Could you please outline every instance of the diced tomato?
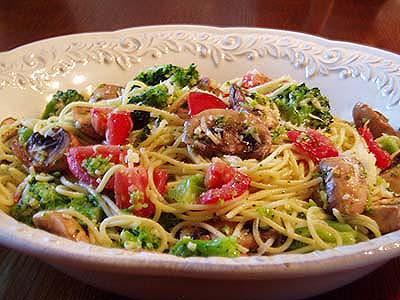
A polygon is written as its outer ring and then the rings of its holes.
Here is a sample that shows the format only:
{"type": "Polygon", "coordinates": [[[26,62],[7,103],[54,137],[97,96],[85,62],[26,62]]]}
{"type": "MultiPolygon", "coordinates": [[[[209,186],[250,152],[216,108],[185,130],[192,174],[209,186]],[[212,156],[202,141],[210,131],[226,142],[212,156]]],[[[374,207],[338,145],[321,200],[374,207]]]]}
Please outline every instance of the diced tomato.
{"type": "Polygon", "coordinates": [[[256,70],[254,70],[247,72],[243,77],[241,86],[247,89],[250,88],[263,84],[270,81],[270,78],[269,78],[264,74],[256,70]]]}
{"type": "Polygon", "coordinates": [[[190,116],[193,116],[205,110],[212,109],[223,109],[227,108],[227,105],[221,100],[217,97],[213,95],[208,93],[198,92],[191,92],[189,95],[188,102],[189,112],[190,116]]]}
{"type": "Polygon", "coordinates": [[[339,153],[332,141],[327,137],[322,134],[316,130],[310,129],[304,131],[293,130],[288,132],[287,135],[298,151],[304,154],[314,161],[319,162],[322,158],[335,157],[339,155],[339,153]]]}
{"type": "Polygon", "coordinates": [[[122,145],[128,143],[128,138],[130,133],[133,129],[133,123],[130,112],[120,111],[115,112],[111,112],[108,117],[107,121],[106,138],[107,143],[113,145],[122,145]]]}
{"type": "Polygon", "coordinates": [[[386,151],[382,149],[374,139],[371,130],[367,127],[362,127],[358,129],[358,130],[360,134],[364,139],[368,146],[370,152],[375,155],[376,161],[376,166],[383,170],[389,168],[392,162],[390,154],[386,151]]]}
{"type": "Polygon", "coordinates": [[[224,184],[228,182],[234,177],[235,173],[235,169],[227,165],[227,164],[220,160],[213,162],[213,163],[207,170],[205,178],[205,184],[208,190],[209,189],[220,187],[224,184]]]}
{"type": "Polygon", "coordinates": [[[158,191],[161,195],[165,195],[167,188],[168,174],[166,170],[162,169],[155,169],[153,175],[153,177],[154,183],[158,191]]]}
{"type": "Polygon", "coordinates": [[[155,211],[155,206],[149,199],[146,194],[146,188],[148,184],[148,177],[146,169],[142,166],[131,168],[126,168],[115,173],[114,189],[116,205],[122,209],[128,208],[133,205],[133,214],[142,217],[151,217],[155,211]]]}
{"type": "Polygon", "coordinates": [[[214,204],[220,201],[227,201],[231,200],[236,197],[241,195],[248,190],[250,185],[251,181],[250,177],[231,167],[221,161],[213,163],[209,168],[206,175],[206,187],[209,189],[199,197],[199,203],[204,204],[214,204]]]}
{"type": "Polygon", "coordinates": [[[107,123],[108,115],[112,112],[113,108],[103,107],[99,107],[97,108],[92,108],[91,111],[91,120],[92,126],[97,134],[98,134],[103,137],[105,136],[107,127],[107,123]]]}
{"type": "MultiPolygon", "coordinates": [[[[73,175],[83,183],[92,185],[93,186],[98,186],[98,178],[93,177],[83,168],[82,164],[84,160],[91,157],[100,156],[107,158],[110,158],[110,162],[112,162],[116,164],[124,162],[124,156],[126,155],[126,151],[119,146],[97,145],[91,146],[85,146],[73,147],[68,150],[67,156],[67,160],[69,169],[73,175]]],[[[113,178],[111,178],[106,187],[108,189],[112,189],[113,185],[113,178]]]]}

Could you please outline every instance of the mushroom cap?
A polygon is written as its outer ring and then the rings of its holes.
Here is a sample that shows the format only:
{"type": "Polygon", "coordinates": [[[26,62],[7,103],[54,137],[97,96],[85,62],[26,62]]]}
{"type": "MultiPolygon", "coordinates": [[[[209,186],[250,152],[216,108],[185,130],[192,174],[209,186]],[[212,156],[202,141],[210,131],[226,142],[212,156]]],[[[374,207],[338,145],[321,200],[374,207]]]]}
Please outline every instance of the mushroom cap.
{"type": "Polygon", "coordinates": [[[244,159],[253,158],[261,160],[269,154],[272,141],[270,133],[266,125],[260,119],[253,115],[246,112],[240,112],[228,109],[208,109],[196,115],[189,120],[185,122],[184,131],[183,142],[191,147],[202,155],[209,158],[222,155],[236,155],[244,159]],[[250,127],[254,129],[257,139],[246,139],[243,135],[244,131],[250,127]],[[197,127],[206,134],[202,137],[196,137],[197,127]],[[217,125],[217,120],[222,117],[224,121],[222,125],[217,125]],[[218,132],[215,131],[218,126],[218,132]]]}

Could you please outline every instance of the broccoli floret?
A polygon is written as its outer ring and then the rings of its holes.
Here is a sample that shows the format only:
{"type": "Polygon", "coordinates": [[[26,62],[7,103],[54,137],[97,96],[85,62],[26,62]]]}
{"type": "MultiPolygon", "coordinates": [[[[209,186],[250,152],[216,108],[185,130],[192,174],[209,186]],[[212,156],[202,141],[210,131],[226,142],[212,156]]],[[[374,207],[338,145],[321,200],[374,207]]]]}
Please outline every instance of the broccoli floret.
{"type": "Polygon", "coordinates": [[[201,256],[206,257],[213,256],[232,257],[236,257],[240,255],[238,248],[238,244],[235,238],[231,237],[225,237],[212,240],[195,240],[190,238],[186,238],[182,239],[176,243],[174,247],[171,249],[171,253],[177,256],[187,257],[194,256],[201,256]]]}
{"type": "Polygon", "coordinates": [[[157,236],[151,232],[151,229],[141,225],[128,229],[123,229],[120,234],[121,246],[128,249],[147,249],[151,250],[159,248],[160,246],[161,239],[157,236]]]}
{"type": "Polygon", "coordinates": [[[72,199],[68,206],[74,208],[75,210],[89,218],[92,222],[97,223],[98,223],[105,218],[105,215],[96,198],[96,197],[90,195],[88,196],[84,196],[77,198],[72,199]]]}
{"type": "Polygon", "coordinates": [[[83,160],[82,165],[83,168],[87,170],[88,174],[94,177],[98,177],[103,175],[114,165],[111,161],[110,163],[110,158],[101,156],[102,155],[97,155],[99,156],[92,157],[86,158],[88,159],[83,160]]]}
{"type": "Polygon", "coordinates": [[[176,70],[174,75],[172,78],[172,82],[176,84],[177,86],[182,88],[183,87],[187,86],[192,87],[198,83],[199,79],[199,73],[196,65],[192,63],[187,69],[179,68],[176,70]]]}
{"type": "Polygon", "coordinates": [[[333,120],[333,117],[330,112],[330,107],[328,98],[322,95],[321,94],[318,88],[309,89],[304,83],[300,85],[292,85],[274,98],[273,100],[277,105],[283,119],[297,125],[303,125],[309,127],[323,129],[329,126],[333,120]]]}
{"type": "Polygon", "coordinates": [[[195,64],[191,64],[187,69],[169,64],[161,65],[150,68],[138,74],[135,79],[141,81],[146,84],[152,86],[156,85],[170,78],[173,84],[174,83],[179,87],[189,86],[190,87],[194,86],[199,80],[199,73],[195,64]]]}
{"type": "Polygon", "coordinates": [[[46,106],[44,111],[42,114],[42,119],[46,119],[52,116],[57,116],[62,110],[65,106],[73,102],[81,101],[85,101],[84,97],[75,90],[71,89],[69,89],[64,92],[62,91],[57,91],[53,96],[51,100],[46,106]]]}
{"type": "Polygon", "coordinates": [[[129,103],[132,104],[142,105],[149,106],[161,109],[167,107],[168,101],[168,89],[165,85],[161,84],[157,85],[149,88],[141,94],[137,95],[135,95],[129,98],[129,103]]]}
{"type": "Polygon", "coordinates": [[[182,180],[174,187],[168,191],[167,197],[170,201],[174,201],[180,203],[191,204],[195,202],[198,198],[200,194],[204,191],[204,176],[199,174],[197,175],[189,176],[182,180]]]}
{"type": "Polygon", "coordinates": [[[138,80],[146,84],[151,86],[156,85],[163,81],[167,80],[169,78],[174,75],[175,71],[180,68],[171,64],[165,64],[167,65],[163,65],[155,66],[139,73],[135,78],[135,80],[138,80]]]}
{"type": "Polygon", "coordinates": [[[65,197],[59,194],[55,190],[55,186],[46,182],[35,182],[30,184],[27,188],[28,190],[23,194],[22,198],[19,203],[14,206],[11,210],[11,215],[15,218],[20,221],[32,225],[32,216],[36,213],[42,210],[50,210],[58,208],[64,207],[65,203],[67,200],[65,197]]]}
{"type": "Polygon", "coordinates": [[[22,199],[15,205],[11,208],[11,215],[16,219],[27,224],[32,225],[32,219],[33,215],[40,211],[67,208],[71,207],[76,209],[76,210],[95,222],[99,222],[103,217],[103,213],[97,202],[85,196],[73,199],[60,194],[56,190],[56,184],[47,182],[42,182],[32,181],[27,187],[27,191],[23,193],[22,199]]]}

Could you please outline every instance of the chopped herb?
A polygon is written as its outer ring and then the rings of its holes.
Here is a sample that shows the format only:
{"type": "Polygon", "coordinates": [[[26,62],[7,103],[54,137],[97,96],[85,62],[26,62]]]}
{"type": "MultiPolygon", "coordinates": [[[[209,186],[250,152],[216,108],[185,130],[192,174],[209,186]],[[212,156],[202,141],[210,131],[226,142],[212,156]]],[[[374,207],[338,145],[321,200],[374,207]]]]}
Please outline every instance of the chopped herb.
{"type": "Polygon", "coordinates": [[[152,233],[150,228],[142,225],[138,225],[130,229],[123,229],[120,234],[120,238],[121,246],[127,249],[139,250],[142,249],[152,250],[160,248],[161,239],[156,235],[152,233]]]}
{"type": "Polygon", "coordinates": [[[100,155],[97,156],[88,158],[84,160],[83,159],[82,166],[88,173],[90,175],[94,177],[99,177],[105,174],[114,164],[110,162],[110,158],[106,158],[100,155]]]}
{"type": "Polygon", "coordinates": [[[258,207],[256,210],[259,215],[271,219],[274,217],[274,213],[273,209],[262,207],[258,207]]]}

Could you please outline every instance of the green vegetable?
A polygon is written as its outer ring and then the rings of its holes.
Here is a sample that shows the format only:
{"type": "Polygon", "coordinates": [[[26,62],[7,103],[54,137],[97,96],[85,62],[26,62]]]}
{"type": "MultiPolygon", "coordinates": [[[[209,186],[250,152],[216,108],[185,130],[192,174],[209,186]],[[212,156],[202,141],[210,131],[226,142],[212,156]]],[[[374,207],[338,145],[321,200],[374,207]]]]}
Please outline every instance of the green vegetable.
{"type": "Polygon", "coordinates": [[[57,91],[53,96],[51,100],[46,106],[41,118],[46,119],[52,116],[57,116],[65,106],[73,102],[81,101],[85,101],[82,95],[77,92],[78,91],[71,89],[69,89],[64,92],[62,91],[57,91]]]}
{"type": "Polygon", "coordinates": [[[224,237],[211,240],[194,240],[190,238],[186,238],[179,240],[171,250],[171,253],[177,256],[185,257],[196,256],[201,256],[206,257],[213,256],[232,257],[236,257],[240,255],[237,242],[235,238],[231,237],[224,237]]]}
{"type": "Polygon", "coordinates": [[[189,176],[182,180],[173,188],[168,191],[167,197],[170,201],[174,201],[180,203],[190,204],[195,202],[198,198],[200,194],[204,191],[204,176],[199,174],[197,175],[189,176]]]}
{"type": "Polygon", "coordinates": [[[140,81],[146,84],[151,86],[159,84],[161,82],[166,80],[172,76],[176,71],[176,70],[180,68],[171,64],[165,64],[167,65],[163,65],[155,66],[153,67],[143,71],[136,76],[135,79],[140,81]]]}
{"type": "Polygon", "coordinates": [[[82,166],[88,173],[90,175],[94,177],[98,177],[103,175],[114,165],[111,161],[110,163],[110,158],[106,158],[100,155],[97,156],[88,158],[84,160],[83,159],[82,166]]]}
{"type": "Polygon", "coordinates": [[[199,79],[199,72],[197,71],[197,67],[196,65],[192,63],[187,69],[180,68],[176,69],[174,76],[172,78],[172,82],[176,84],[176,86],[181,87],[181,88],[186,86],[191,87],[192,87],[198,83],[199,79]]]}
{"type": "Polygon", "coordinates": [[[158,84],[158,85],[150,87],[141,94],[137,95],[131,96],[128,101],[131,104],[144,105],[153,107],[161,109],[167,107],[169,94],[168,96],[168,89],[165,85],[161,84],[158,84]]]}
{"type": "Polygon", "coordinates": [[[84,196],[77,198],[72,199],[68,206],[73,208],[77,211],[86,216],[95,223],[99,223],[100,221],[104,219],[105,215],[96,198],[96,197],[90,195],[88,196],[84,196]]]}
{"type": "Polygon", "coordinates": [[[33,129],[28,127],[21,127],[20,129],[19,127],[18,134],[19,142],[23,145],[25,145],[33,133],[33,129]]]}
{"type": "Polygon", "coordinates": [[[148,249],[150,250],[159,248],[160,246],[161,239],[152,233],[150,229],[144,226],[139,225],[130,229],[123,229],[120,234],[120,238],[121,244],[124,248],[131,249],[148,249]]]}
{"type": "Polygon", "coordinates": [[[274,217],[274,213],[273,209],[263,207],[259,207],[255,210],[259,213],[260,216],[268,217],[266,218],[272,219],[274,217]]]}
{"type": "Polygon", "coordinates": [[[333,118],[330,112],[330,107],[328,98],[322,95],[321,94],[318,88],[309,89],[304,83],[300,85],[293,84],[273,99],[279,109],[283,119],[297,125],[303,125],[307,127],[318,128],[323,129],[329,126],[332,122],[333,118]]]}
{"type": "MultiPolygon", "coordinates": [[[[329,226],[338,231],[343,241],[343,245],[351,245],[356,243],[357,232],[349,225],[336,222],[337,221],[330,221],[326,221],[329,226]]],[[[331,232],[327,231],[317,228],[316,231],[322,240],[328,243],[336,243],[336,238],[331,232]]],[[[296,228],[295,232],[300,235],[306,237],[311,237],[310,231],[307,227],[296,228]]],[[[299,242],[292,245],[291,249],[298,249],[292,247],[301,247],[306,245],[300,242],[299,242]]]]}
{"type": "Polygon", "coordinates": [[[331,227],[340,232],[349,232],[353,233],[356,231],[348,224],[346,224],[340,223],[336,221],[326,220],[325,222],[331,227]]]}
{"type": "Polygon", "coordinates": [[[384,135],[383,136],[377,139],[377,141],[380,147],[385,150],[391,154],[392,154],[400,150],[400,138],[396,136],[384,135]]]}
{"type": "Polygon", "coordinates": [[[313,200],[311,198],[308,203],[308,206],[311,207],[318,207],[317,203],[313,200]]]}
{"type": "Polygon", "coordinates": [[[287,137],[288,128],[284,126],[278,126],[278,127],[274,129],[271,131],[272,141],[275,144],[281,144],[287,137]]]}
{"type": "Polygon", "coordinates": [[[135,79],[141,81],[146,84],[152,86],[156,85],[170,78],[171,78],[172,83],[176,84],[177,87],[182,87],[187,86],[192,87],[198,82],[199,78],[199,73],[195,64],[191,64],[187,69],[169,64],[161,65],[150,68],[138,74],[135,79]]]}
{"type": "Polygon", "coordinates": [[[90,197],[83,196],[81,197],[72,199],[60,194],[56,190],[56,184],[47,182],[32,181],[26,188],[27,189],[24,193],[20,201],[11,208],[11,215],[16,219],[27,224],[32,225],[32,219],[33,215],[40,211],[67,208],[71,207],[76,209],[76,210],[95,222],[101,221],[104,217],[102,209],[99,206],[96,200],[90,197]]]}

